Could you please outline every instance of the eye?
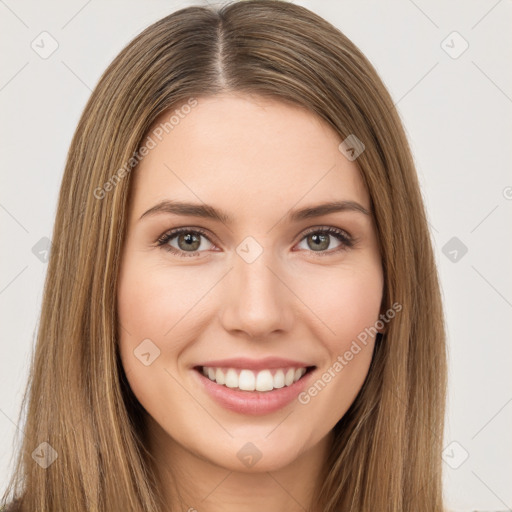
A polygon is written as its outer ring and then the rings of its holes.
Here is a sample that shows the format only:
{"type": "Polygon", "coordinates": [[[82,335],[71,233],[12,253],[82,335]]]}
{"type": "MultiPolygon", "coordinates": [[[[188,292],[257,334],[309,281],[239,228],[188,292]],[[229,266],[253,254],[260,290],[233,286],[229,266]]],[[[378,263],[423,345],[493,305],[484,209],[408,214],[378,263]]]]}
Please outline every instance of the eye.
{"type": "MultiPolygon", "coordinates": [[[[157,246],[180,257],[198,257],[202,251],[210,249],[215,246],[209,239],[205,231],[199,228],[177,228],[163,234],[157,241],[157,246]],[[206,240],[206,248],[202,239],[206,240]]],[[[355,241],[346,231],[333,227],[314,227],[307,231],[303,236],[301,243],[305,241],[307,245],[306,249],[310,249],[317,256],[329,255],[345,250],[354,246],[355,241]],[[327,251],[330,247],[332,238],[334,238],[340,243],[334,249],[327,251]]]]}
{"type": "Polygon", "coordinates": [[[318,256],[330,255],[345,250],[354,246],[355,241],[346,231],[333,227],[315,227],[308,230],[301,240],[301,244],[304,240],[307,245],[306,249],[311,249],[318,256]],[[327,251],[331,245],[330,239],[334,237],[340,243],[333,250],[327,251]]]}
{"type": "Polygon", "coordinates": [[[187,228],[179,228],[165,233],[157,240],[157,245],[168,251],[181,257],[200,256],[200,249],[205,251],[208,247],[205,248],[201,238],[206,240],[211,245],[215,247],[210,241],[203,230],[197,228],[193,229],[187,228]]]}

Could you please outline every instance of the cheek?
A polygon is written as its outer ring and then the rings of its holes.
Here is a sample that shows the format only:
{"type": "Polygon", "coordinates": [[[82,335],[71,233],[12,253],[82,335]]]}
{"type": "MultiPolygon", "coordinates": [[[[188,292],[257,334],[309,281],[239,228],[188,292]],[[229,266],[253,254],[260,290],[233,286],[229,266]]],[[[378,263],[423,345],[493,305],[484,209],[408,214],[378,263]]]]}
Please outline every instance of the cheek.
{"type": "Polygon", "coordinates": [[[341,268],[337,271],[309,273],[308,278],[302,282],[302,296],[304,301],[314,315],[320,320],[323,327],[319,328],[323,334],[318,331],[318,336],[328,347],[330,352],[341,350],[367,328],[374,326],[379,316],[382,298],[383,284],[381,265],[372,263],[354,268],[341,268]]]}
{"type": "MultiPolygon", "coordinates": [[[[119,328],[119,348],[122,364],[132,391],[143,406],[152,416],[159,415],[159,421],[165,423],[171,420],[167,408],[162,408],[162,397],[170,398],[168,394],[173,388],[173,380],[170,375],[176,375],[177,358],[187,339],[184,329],[189,321],[190,309],[196,300],[193,286],[188,293],[183,293],[187,283],[183,280],[136,256],[125,258],[120,274],[117,295],[117,304],[119,328]]],[[[176,401],[180,399],[179,393],[174,393],[176,401]]]]}
{"type": "Polygon", "coordinates": [[[176,390],[171,375],[180,379],[184,377],[179,363],[181,354],[196,337],[203,324],[200,317],[204,315],[201,300],[219,277],[201,274],[195,267],[175,269],[163,268],[161,264],[149,263],[136,255],[127,256],[121,269],[117,294],[119,348],[122,364],[133,392],[144,407],[153,412],[160,411],[161,403],[159,397],[166,396],[170,400],[184,400],[176,390]],[[167,394],[174,388],[173,397],[167,394]]]}
{"type": "Polygon", "coordinates": [[[119,348],[122,364],[133,392],[144,407],[151,408],[156,396],[160,395],[160,380],[165,380],[162,374],[163,368],[169,366],[168,350],[170,344],[164,342],[172,336],[172,330],[165,335],[177,321],[178,312],[174,309],[165,306],[170,300],[174,304],[180,304],[174,299],[177,293],[174,288],[163,280],[157,278],[157,274],[146,266],[143,261],[128,257],[123,263],[117,293],[119,348]],[[161,378],[155,380],[155,375],[161,378]]]}
{"type": "Polygon", "coordinates": [[[180,333],[195,315],[194,306],[201,298],[207,290],[204,280],[192,272],[170,272],[155,265],[150,266],[141,261],[135,259],[127,262],[120,275],[118,291],[118,316],[124,341],[128,340],[132,343],[139,343],[146,338],[154,340],[161,350],[170,345],[169,340],[173,340],[172,347],[178,347],[179,341],[172,337],[179,329],[180,333]]]}
{"type": "Polygon", "coordinates": [[[383,278],[380,264],[375,263],[371,265],[362,265],[357,269],[343,269],[339,272],[331,272],[328,279],[321,279],[319,275],[310,281],[316,285],[309,289],[310,307],[323,322],[315,337],[322,342],[326,354],[316,379],[298,398],[299,403],[304,405],[310,416],[322,417],[326,425],[333,426],[345,414],[360,390],[367,375],[373,352],[375,336],[375,324],[379,318],[382,296],[383,278]]]}

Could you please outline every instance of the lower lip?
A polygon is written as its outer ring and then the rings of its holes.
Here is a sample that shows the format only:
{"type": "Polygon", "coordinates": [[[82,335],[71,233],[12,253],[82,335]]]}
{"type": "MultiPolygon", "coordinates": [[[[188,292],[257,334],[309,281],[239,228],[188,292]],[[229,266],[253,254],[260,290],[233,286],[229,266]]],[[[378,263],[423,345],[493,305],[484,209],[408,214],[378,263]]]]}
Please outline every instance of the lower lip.
{"type": "Polygon", "coordinates": [[[228,410],[242,414],[253,415],[262,415],[271,413],[279,410],[289,404],[304,390],[314,371],[310,371],[292,385],[270,391],[263,392],[253,391],[243,391],[220,385],[206,377],[201,373],[194,369],[193,371],[197,376],[207,392],[215,401],[228,410]]]}

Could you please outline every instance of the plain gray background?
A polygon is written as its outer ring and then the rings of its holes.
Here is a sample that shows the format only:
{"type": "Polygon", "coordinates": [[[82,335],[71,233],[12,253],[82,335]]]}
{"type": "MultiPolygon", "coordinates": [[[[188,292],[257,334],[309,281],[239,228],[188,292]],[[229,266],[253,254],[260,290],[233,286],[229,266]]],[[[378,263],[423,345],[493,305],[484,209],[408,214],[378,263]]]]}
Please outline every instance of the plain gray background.
{"type": "MultiPolygon", "coordinates": [[[[393,97],[411,143],[428,212],[442,283],[448,329],[450,374],[444,462],[446,505],[456,512],[512,509],[512,342],[512,230],[512,181],[510,148],[512,140],[512,48],[511,43],[512,4],[510,0],[440,2],[423,0],[363,1],[295,1],[328,19],[357,44],[377,69],[393,97]]],[[[0,70],[0,103],[2,111],[0,146],[2,166],[0,197],[0,218],[2,233],[2,261],[0,271],[0,302],[2,337],[0,369],[0,492],[4,489],[10,471],[16,430],[21,433],[24,424],[16,425],[38,321],[46,264],[41,258],[40,240],[51,237],[58,193],[68,147],[84,105],[102,72],[124,45],[155,20],[195,2],[152,0],[74,0],[68,1],[0,0],[0,42],[3,60],[0,70]],[[54,43],[59,47],[49,56],[40,53],[51,50],[54,43]]]]}

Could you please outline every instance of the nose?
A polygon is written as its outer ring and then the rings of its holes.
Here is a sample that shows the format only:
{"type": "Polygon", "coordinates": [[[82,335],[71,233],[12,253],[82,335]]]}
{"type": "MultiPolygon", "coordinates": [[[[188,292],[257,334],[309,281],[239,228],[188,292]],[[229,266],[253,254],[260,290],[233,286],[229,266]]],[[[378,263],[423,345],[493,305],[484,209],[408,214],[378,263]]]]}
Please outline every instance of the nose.
{"type": "Polygon", "coordinates": [[[283,333],[290,330],[294,321],[294,313],[293,306],[294,296],[286,282],[286,278],[282,269],[270,255],[265,251],[254,261],[249,263],[237,255],[234,259],[234,266],[224,282],[224,304],[221,314],[221,322],[224,328],[231,333],[242,332],[248,337],[252,339],[264,340],[279,332],[283,333]]]}

